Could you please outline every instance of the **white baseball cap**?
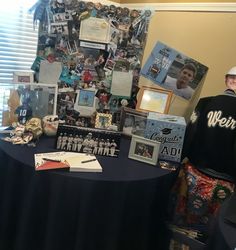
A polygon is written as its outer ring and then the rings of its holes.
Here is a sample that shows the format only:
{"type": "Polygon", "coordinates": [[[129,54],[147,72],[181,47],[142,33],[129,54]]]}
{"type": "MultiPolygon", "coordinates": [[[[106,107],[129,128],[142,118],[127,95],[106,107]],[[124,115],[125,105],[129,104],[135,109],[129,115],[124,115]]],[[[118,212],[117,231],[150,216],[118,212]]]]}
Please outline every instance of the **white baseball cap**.
{"type": "Polygon", "coordinates": [[[236,66],[232,67],[227,73],[226,76],[229,75],[236,75],[236,66]]]}

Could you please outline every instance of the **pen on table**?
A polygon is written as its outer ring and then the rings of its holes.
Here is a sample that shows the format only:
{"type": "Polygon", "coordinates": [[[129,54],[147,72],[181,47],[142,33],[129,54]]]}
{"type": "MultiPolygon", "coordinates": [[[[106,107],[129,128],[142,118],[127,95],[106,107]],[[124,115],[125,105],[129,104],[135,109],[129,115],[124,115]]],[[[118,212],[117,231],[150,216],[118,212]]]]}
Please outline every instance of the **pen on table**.
{"type": "Polygon", "coordinates": [[[93,159],[82,161],[80,162],[82,163],[86,163],[98,160],[95,158],[93,159]]]}
{"type": "Polygon", "coordinates": [[[47,161],[56,162],[61,162],[61,160],[51,159],[47,158],[43,158],[43,160],[47,161]]]}

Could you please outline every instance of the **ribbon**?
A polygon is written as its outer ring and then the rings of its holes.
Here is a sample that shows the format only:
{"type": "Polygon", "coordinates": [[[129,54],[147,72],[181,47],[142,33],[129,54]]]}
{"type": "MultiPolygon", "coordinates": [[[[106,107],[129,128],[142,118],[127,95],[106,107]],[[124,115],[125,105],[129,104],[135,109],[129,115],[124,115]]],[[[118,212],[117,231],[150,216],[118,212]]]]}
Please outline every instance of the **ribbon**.
{"type": "Polygon", "coordinates": [[[49,6],[50,0],[38,0],[29,10],[30,13],[34,12],[33,21],[35,25],[37,22],[38,21],[42,22],[43,20],[45,23],[49,23],[49,6]]]}

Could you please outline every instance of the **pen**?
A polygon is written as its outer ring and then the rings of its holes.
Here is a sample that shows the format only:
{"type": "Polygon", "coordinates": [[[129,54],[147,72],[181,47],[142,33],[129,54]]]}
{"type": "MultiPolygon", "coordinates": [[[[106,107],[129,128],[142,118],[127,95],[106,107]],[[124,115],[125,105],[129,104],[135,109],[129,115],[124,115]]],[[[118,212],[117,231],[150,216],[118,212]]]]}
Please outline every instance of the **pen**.
{"type": "Polygon", "coordinates": [[[86,163],[98,160],[95,158],[96,159],[84,160],[86,161],[81,161],[81,163],[86,163]]]}
{"type": "Polygon", "coordinates": [[[61,160],[51,159],[47,158],[43,158],[43,160],[47,161],[56,162],[61,162],[61,160]]]}

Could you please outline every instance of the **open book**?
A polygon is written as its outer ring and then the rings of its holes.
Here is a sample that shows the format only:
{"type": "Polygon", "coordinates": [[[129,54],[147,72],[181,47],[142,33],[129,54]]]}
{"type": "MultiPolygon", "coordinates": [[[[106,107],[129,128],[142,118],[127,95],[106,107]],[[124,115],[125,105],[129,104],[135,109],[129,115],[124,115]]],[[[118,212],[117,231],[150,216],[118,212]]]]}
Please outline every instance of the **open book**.
{"type": "Polygon", "coordinates": [[[92,172],[102,172],[102,169],[100,164],[97,160],[95,156],[91,155],[88,155],[84,153],[77,153],[60,151],[60,152],[43,153],[37,154],[34,155],[35,161],[35,170],[37,171],[41,170],[58,169],[62,169],[67,168],[71,171],[92,172]]]}

